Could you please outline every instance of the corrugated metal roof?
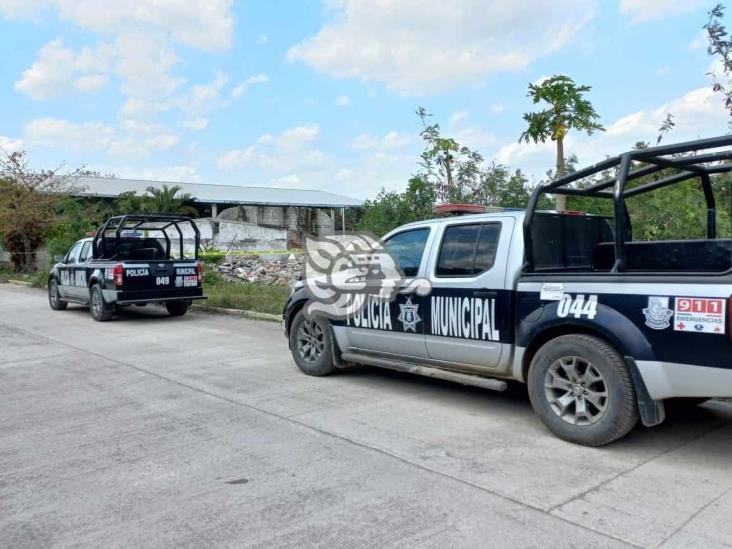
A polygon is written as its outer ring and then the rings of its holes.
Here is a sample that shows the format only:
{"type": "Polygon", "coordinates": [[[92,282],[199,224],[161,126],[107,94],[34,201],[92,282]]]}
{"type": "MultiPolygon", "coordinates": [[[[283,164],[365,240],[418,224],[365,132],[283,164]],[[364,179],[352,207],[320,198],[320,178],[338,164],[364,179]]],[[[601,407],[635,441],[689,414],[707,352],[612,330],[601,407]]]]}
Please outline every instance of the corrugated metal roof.
{"type": "Polygon", "coordinates": [[[145,194],[146,188],[151,186],[160,188],[165,184],[169,187],[176,185],[181,187],[181,193],[190,193],[198,202],[209,203],[218,203],[289,206],[322,207],[326,208],[357,207],[363,205],[362,201],[348,197],[318,190],[291,189],[248,186],[206,184],[99,177],[81,177],[77,184],[84,189],[79,195],[103,197],[115,197],[124,192],[136,191],[140,195],[145,194]]]}

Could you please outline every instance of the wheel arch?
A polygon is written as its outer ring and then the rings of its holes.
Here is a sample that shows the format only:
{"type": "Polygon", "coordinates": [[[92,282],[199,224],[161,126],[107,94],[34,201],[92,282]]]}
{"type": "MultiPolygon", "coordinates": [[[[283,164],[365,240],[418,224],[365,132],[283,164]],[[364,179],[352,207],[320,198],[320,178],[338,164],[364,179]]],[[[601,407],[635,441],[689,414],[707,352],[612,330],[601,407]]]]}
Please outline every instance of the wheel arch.
{"type": "Polygon", "coordinates": [[[644,334],[633,321],[616,310],[603,304],[599,304],[595,316],[591,318],[584,317],[576,318],[560,318],[557,314],[557,305],[554,303],[540,308],[523,318],[537,318],[536,321],[525,320],[518,326],[516,341],[518,346],[524,349],[520,365],[516,365],[518,370],[515,374],[521,374],[521,379],[525,380],[529,365],[538,350],[551,339],[567,334],[584,334],[599,337],[615,348],[625,357],[632,357],[637,360],[655,360],[655,354],[652,346],[644,334]]]}

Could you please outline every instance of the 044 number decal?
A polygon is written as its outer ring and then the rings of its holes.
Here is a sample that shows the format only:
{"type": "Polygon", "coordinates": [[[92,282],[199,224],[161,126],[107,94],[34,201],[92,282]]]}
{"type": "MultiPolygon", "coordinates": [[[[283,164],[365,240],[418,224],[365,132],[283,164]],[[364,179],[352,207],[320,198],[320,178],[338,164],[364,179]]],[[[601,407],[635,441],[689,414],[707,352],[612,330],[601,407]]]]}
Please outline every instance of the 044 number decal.
{"type": "Polygon", "coordinates": [[[575,318],[585,317],[589,319],[594,319],[597,313],[598,295],[591,295],[587,297],[583,294],[579,294],[575,296],[568,294],[564,294],[558,304],[557,315],[561,318],[565,318],[571,316],[575,318]]]}

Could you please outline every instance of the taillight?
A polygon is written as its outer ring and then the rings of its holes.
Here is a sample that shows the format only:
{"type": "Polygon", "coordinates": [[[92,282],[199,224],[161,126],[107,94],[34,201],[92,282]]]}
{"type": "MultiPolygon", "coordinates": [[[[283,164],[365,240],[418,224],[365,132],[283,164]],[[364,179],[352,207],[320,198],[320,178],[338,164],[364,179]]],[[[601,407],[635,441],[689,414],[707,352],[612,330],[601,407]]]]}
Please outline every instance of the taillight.
{"type": "Polygon", "coordinates": [[[113,271],[113,278],[115,286],[123,286],[123,265],[120,263],[117,264],[115,264],[113,271]]]}
{"type": "Polygon", "coordinates": [[[203,278],[204,267],[202,262],[198,261],[196,264],[198,278],[198,282],[201,283],[203,278]]]}

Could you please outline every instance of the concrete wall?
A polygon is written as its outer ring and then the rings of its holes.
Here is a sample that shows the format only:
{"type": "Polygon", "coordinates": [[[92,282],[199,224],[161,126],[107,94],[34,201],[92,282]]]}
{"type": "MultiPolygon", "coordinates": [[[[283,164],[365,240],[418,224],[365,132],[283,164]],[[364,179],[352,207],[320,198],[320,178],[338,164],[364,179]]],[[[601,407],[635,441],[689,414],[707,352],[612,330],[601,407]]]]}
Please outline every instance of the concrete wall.
{"type": "Polygon", "coordinates": [[[230,221],[242,221],[265,227],[284,228],[294,231],[301,231],[314,234],[332,234],[334,230],[334,220],[330,209],[295,207],[261,206],[235,206],[221,210],[216,219],[230,221]]]}
{"type": "MultiPolygon", "coordinates": [[[[196,219],[196,223],[199,229],[202,245],[213,247],[222,251],[229,249],[234,250],[285,250],[287,246],[287,229],[258,226],[252,223],[237,221],[222,220],[219,216],[215,221],[210,218],[196,219]],[[214,222],[217,226],[214,232],[214,222]]],[[[181,225],[184,236],[184,248],[189,252],[193,250],[195,243],[195,237],[192,229],[181,225]]]]}

